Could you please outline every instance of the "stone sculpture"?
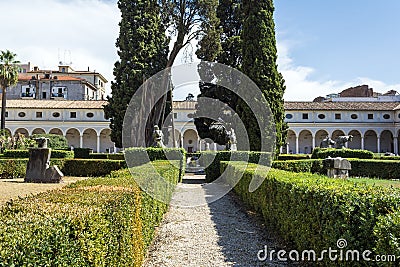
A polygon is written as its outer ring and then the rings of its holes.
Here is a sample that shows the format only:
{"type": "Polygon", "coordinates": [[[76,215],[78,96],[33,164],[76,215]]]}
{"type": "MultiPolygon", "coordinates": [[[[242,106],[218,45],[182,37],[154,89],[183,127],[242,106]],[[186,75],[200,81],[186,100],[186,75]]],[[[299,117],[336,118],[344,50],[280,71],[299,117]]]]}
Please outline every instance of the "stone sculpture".
{"type": "Polygon", "coordinates": [[[340,149],[344,147],[347,142],[351,142],[353,137],[352,135],[347,135],[349,136],[340,136],[336,139],[335,143],[335,148],[340,149]]]}

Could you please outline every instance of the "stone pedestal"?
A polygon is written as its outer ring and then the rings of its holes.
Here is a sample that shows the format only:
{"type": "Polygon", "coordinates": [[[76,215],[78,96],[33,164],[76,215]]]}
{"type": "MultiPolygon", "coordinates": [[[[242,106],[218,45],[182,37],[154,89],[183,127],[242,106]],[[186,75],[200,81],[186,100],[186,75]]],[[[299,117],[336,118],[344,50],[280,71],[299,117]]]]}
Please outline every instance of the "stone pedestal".
{"type": "Polygon", "coordinates": [[[324,164],[327,169],[327,176],[333,178],[343,178],[345,179],[349,177],[348,171],[351,170],[351,164],[347,159],[339,157],[335,158],[329,158],[331,157],[324,159],[324,164]]]}
{"type": "Polygon", "coordinates": [[[27,166],[26,174],[25,178],[25,182],[44,183],[58,183],[62,181],[63,175],[57,166],[50,167],[50,162],[51,148],[29,148],[29,160],[27,166]]]}

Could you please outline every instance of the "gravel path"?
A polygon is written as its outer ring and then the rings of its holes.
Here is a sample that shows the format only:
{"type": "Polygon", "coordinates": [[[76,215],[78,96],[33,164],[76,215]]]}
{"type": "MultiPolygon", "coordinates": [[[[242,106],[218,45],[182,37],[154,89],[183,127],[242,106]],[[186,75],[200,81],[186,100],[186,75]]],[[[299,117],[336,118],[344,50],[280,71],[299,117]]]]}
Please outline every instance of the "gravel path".
{"type": "Polygon", "coordinates": [[[233,193],[226,195],[217,201],[206,205],[189,208],[179,205],[183,199],[182,195],[186,197],[184,188],[198,189],[196,197],[203,198],[207,196],[206,191],[201,193],[202,183],[201,176],[195,176],[185,176],[183,184],[178,185],[178,189],[175,193],[170,209],[165,216],[160,226],[157,230],[157,235],[153,244],[149,249],[147,257],[143,266],[148,267],[210,266],[214,267],[233,266],[289,266],[288,264],[276,261],[271,262],[258,260],[257,253],[267,245],[269,250],[274,249],[278,250],[284,247],[277,244],[266,232],[258,222],[243,209],[233,193]]]}

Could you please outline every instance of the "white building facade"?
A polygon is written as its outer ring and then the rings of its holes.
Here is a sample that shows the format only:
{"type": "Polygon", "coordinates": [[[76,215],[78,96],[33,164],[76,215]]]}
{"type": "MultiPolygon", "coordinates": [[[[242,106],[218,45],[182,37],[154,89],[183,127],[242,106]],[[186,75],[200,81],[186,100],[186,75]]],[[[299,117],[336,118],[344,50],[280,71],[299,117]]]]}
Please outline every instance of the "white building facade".
{"type": "Polygon", "coordinates": [[[80,147],[91,148],[95,152],[106,152],[111,153],[116,151],[114,144],[110,138],[111,131],[109,127],[110,122],[104,118],[103,106],[108,102],[104,101],[79,101],[57,100],[7,100],[6,129],[12,135],[19,133],[23,134],[27,137],[36,134],[56,134],[65,136],[70,147],[80,147]]]}

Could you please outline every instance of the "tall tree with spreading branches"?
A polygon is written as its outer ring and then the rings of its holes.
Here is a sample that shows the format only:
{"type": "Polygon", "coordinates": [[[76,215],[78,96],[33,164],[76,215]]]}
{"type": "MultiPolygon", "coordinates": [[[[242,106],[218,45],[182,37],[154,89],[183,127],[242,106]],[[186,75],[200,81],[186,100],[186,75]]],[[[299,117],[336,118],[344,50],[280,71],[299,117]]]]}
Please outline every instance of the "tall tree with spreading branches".
{"type": "Polygon", "coordinates": [[[5,128],[6,101],[6,96],[7,88],[11,86],[16,85],[18,81],[19,66],[17,64],[20,62],[16,60],[16,54],[8,50],[4,51],[0,51],[0,86],[2,90],[2,97],[1,120],[1,124],[0,128],[3,132],[5,128]]]}

